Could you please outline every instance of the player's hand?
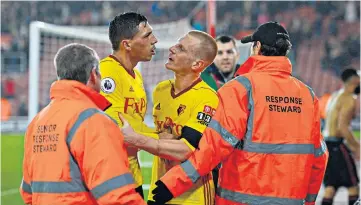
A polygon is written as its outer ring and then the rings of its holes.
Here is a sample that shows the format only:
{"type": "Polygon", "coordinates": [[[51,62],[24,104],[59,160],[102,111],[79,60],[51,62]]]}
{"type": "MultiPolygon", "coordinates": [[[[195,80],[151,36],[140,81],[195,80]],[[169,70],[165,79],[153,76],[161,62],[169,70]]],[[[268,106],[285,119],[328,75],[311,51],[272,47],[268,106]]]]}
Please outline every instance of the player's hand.
{"type": "Polygon", "coordinates": [[[130,125],[128,121],[118,112],[118,116],[120,120],[121,122],[122,120],[123,126],[121,128],[121,132],[123,133],[124,137],[124,142],[126,142],[128,144],[134,144],[134,143],[137,139],[136,140],[137,134],[134,130],[130,125]]]}
{"type": "Polygon", "coordinates": [[[162,132],[158,134],[159,138],[162,139],[175,139],[176,137],[174,135],[167,132],[162,132]]]}
{"type": "Polygon", "coordinates": [[[159,180],[154,184],[156,184],[156,188],[152,191],[153,196],[153,200],[157,203],[165,203],[169,201],[173,198],[174,198],[172,194],[166,186],[161,180],[159,180]]]}

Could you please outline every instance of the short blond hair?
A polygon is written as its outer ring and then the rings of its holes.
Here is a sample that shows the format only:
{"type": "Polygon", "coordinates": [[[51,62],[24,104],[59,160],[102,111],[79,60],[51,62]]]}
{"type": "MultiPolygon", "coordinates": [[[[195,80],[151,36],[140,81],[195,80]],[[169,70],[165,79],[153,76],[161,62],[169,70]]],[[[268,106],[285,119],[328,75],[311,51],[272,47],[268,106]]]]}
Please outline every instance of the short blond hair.
{"type": "Polygon", "coordinates": [[[190,35],[200,40],[201,42],[199,46],[195,49],[195,55],[201,59],[206,61],[208,64],[207,66],[211,64],[214,60],[217,54],[218,49],[217,44],[215,40],[212,36],[207,33],[201,31],[193,30],[187,33],[190,35]]]}

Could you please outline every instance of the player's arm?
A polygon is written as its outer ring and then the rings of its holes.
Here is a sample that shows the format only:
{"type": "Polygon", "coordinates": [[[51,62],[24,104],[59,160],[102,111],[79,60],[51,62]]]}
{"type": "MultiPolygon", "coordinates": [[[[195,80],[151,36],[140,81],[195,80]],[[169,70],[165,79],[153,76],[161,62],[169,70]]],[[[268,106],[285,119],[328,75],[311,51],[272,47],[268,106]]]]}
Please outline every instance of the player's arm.
{"type": "Polygon", "coordinates": [[[187,159],[191,154],[198,146],[200,140],[202,136],[202,133],[197,130],[193,128],[188,126],[184,126],[182,129],[182,135],[178,138],[180,139],[160,139],[159,148],[159,153],[162,158],[172,160],[179,161],[183,161],[187,159]]]}
{"type": "Polygon", "coordinates": [[[314,142],[315,151],[314,156],[309,184],[308,189],[307,195],[305,201],[306,201],[305,205],[314,205],[320,188],[324,177],[325,172],[328,159],[328,153],[327,148],[320,130],[320,116],[318,99],[315,96],[314,103],[314,113],[312,131],[312,138],[314,142]]]}
{"type": "MultiPolygon", "coordinates": [[[[191,151],[189,147],[185,145],[183,141],[177,140],[173,140],[174,136],[170,134],[164,133],[160,133],[154,137],[150,136],[150,133],[146,133],[136,132],[133,129],[122,115],[118,112],[118,121],[122,121],[125,126],[122,127],[122,131],[124,135],[124,141],[130,145],[146,151],[154,155],[159,156],[163,158],[178,161],[186,159],[184,156],[188,156],[191,151]],[[168,135],[167,139],[156,140],[164,137],[161,135],[168,135]]],[[[159,90],[163,83],[159,83],[155,88],[152,96],[153,100],[158,98],[159,90]]],[[[152,116],[155,116],[154,112],[152,116]]]]}
{"type": "Polygon", "coordinates": [[[146,134],[138,133],[134,131],[134,130],[120,113],[118,113],[119,118],[124,126],[122,128],[122,132],[124,136],[124,141],[129,145],[146,151],[152,154],[166,159],[180,161],[184,160],[192,151],[185,143],[184,141],[173,139],[155,139],[154,137],[150,137],[146,134]]]}
{"type": "Polygon", "coordinates": [[[199,143],[203,133],[215,112],[215,109],[218,105],[219,100],[217,94],[211,90],[205,89],[200,91],[203,96],[199,96],[201,99],[196,99],[197,104],[194,107],[187,122],[185,124],[181,131],[181,136],[178,137],[179,140],[175,139],[161,139],[159,143],[159,153],[162,158],[173,160],[182,161],[186,160],[195,149],[199,148],[199,143]]]}
{"type": "Polygon", "coordinates": [[[339,119],[338,128],[340,131],[342,135],[346,140],[349,147],[353,153],[359,155],[360,145],[360,144],[356,139],[353,134],[350,128],[350,126],[355,109],[356,105],[355,100],[353,97],[347,97],[349,98],[345,98],[345,101],[341,108],[339,115],[339,119]]]}
{"type": "Polygon", "coordinates": [[[70,143],[71,152],[72,152],[82,171],[85,183],[96,200],[98,204],[116,205],[123,204],[136,205],[145,203],[139,194],[135,192],[135,186],[133,178],[129,168],[128,156],[124,148],[122,136],[117,125],[112,121],[108,119],[103,119],[106,117],[101,114],[95,114],[84,121],[76,131],[74,137],[70,143]],[[76,133],[82,133],[84,134],[77,135],[76,133]]]}
{"type": "Polygon", "coordinates": [[[199,149],[196,149],[191,155],[188,160],[174,167],[169,171],[156,183],[158,186],[153,192],[155,201],[162,202],[170,200],[170,198],[162,198],[167,195],[163,193],[170,190],[172,197],[177,197],[193,186],[194,183],[202,176],[207,174],[222,161],[226,159],[231,154],[235,147],[240,145],[246,130],[249,111],[248,108],[248,100],[247,91],[245,87],[235,80],[222,87],[218,92],[220,101],[215,115],[203,134],[203,135],[199,143],[199,149]],[[163,184],[166,188],[162,190],[163,184]]]}

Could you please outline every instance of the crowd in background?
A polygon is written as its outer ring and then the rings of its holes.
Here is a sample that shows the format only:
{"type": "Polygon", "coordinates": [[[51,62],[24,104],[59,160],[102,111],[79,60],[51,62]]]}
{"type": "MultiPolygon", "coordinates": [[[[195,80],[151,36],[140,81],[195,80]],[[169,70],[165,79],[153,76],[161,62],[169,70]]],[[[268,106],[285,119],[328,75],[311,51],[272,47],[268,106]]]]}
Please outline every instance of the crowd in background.
{"type": "MultiPolygon", "coordinates": [[[[294,65],[297,60],[297,49],[300,44],[305,43],[310,39],[319,39],[324,41],[324,53],[321,64],[323,69],[330,69],[337,74],[352,61],[360,59],[360,33],[356,32],[345,35],[340,35],[340,24],[360,22],[360,6],[359,2],[350,1],[346,2],[304,1],[277,2],[241,1],[217,1],[217,22],[216,27],[217,35],[222,34],[232,35],[239,39],[246,32],[251,31],[259,25],[268,21],[277,21],[284,25],[290,33],[293,49],[289,56],[294,65]],[[302,8],[307,8],[303,12],[302,8]]],[[[78,2],[62,1],[16,2],[1,2],[2,21],[1,26],[1,52],[10,58],[2,59],[3,73],[20,72],[26,72],[28,67],[29,23],[36,20],[61,25],[83,25],[106,26],[117,13],[128,11],[137,11],[144,14],[152,24],[165,23],[182,19],[188,17],[191,25],[195,29],[206,31],[206,6],[192,13],[200,2],[190,1],[159,1],[155,2],[149,1],[144,2],[134,1],[123,2],[115,1],[110,2],[98,1],[78,2]],[[22,52],[25,56],[25,69],[13,69],[10,65],[18,63],[16,58],[5,53],[22,52]]],[[[2,75],[2,97],[12,99],[16,94],[12,79],[2,75]]],[[[25,108],[26,104],[24,99],[24,106],[20,106],[18,111],[14,112],[18,115],[27,115],[25,108]]]]}
{"type": "Polygon", "coordinates": [[[148,20],[154,24],[178,20],[187,16],[192,9],[196,6],[198,2],[166,2],[162,1],[156,2],[145,1],[147,2],[130,1],[126,2],[114,1],[109,2],[97,1],[91,1],[87,2],[79,1],[70,2],[66,1],[40,1],[16,2],[1,2],[2,20],[1,28],[2,35],[10,34],[11,42],[7,45],[2,44],[1,49],[8,51],[22,51],[28,47],[29,24],[33,21],[40,21],[60,25],[76,25],[107,26],[109,22],[116,14],[127,11],[137,11],[147,16],[148,20]]]}

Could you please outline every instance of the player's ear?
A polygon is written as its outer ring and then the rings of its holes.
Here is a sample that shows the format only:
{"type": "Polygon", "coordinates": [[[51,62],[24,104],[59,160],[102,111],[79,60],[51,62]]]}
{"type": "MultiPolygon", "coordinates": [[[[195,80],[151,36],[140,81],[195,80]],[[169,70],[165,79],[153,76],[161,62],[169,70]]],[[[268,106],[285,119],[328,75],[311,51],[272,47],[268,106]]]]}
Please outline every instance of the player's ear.
{"type": "Polygon", "coordinates": [[[197,59],[197,60],[193,62],[192,66],[192,70],[197,71],[195,72],[199,72],[203,70],[206,65],[206,62],[205,61],[201,59],[197,59]]]}
{"type": "Polygon", "coordinates": [[[122,39],[121,44],[125,50],[126,50],[130,51],[131,49],[131,44],[130,40],[123,40],[122,39]]]}
{"type": "Polygon", "coordinates": [[[88,83],[90,83],[94,84],[96,81],[97,75],[98,75],[95,68],[93,68],[90,73],[89,80],[88,78],[88,83]]]}
{"type": "Polygon", "coordinates": [[[254,53],[257,53],[259,56],[261,53],[261,45],[260,41],[255,42],[255,45],[256,43],[255,48],[256,52],[254,53]]]}

